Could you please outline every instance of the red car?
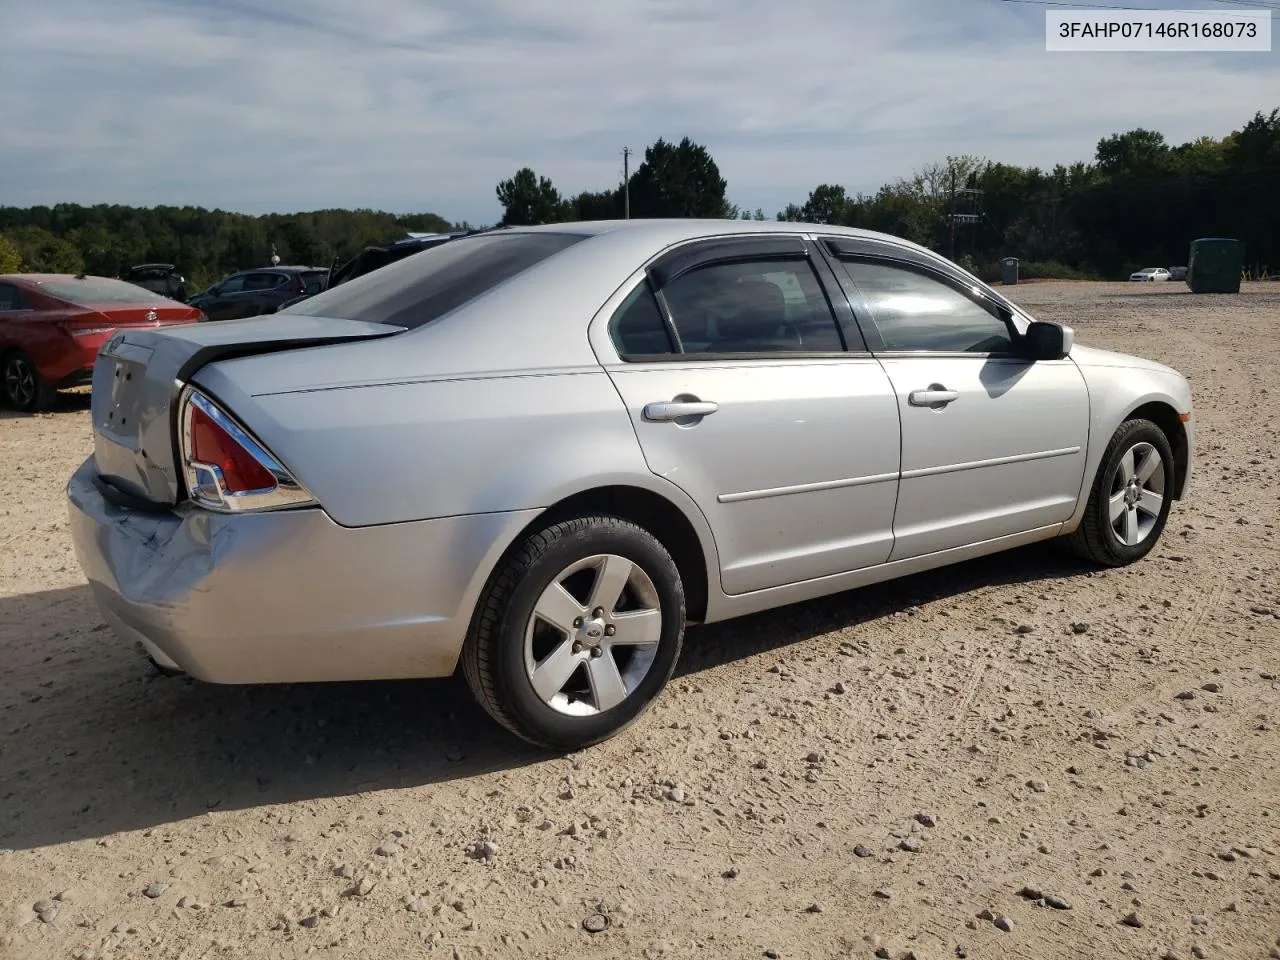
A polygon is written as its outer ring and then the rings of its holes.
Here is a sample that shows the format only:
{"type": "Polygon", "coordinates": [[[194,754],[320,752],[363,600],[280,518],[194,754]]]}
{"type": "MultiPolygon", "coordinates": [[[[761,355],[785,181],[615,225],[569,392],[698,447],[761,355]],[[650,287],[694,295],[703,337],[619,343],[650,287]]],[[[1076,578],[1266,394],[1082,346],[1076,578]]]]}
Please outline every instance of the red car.
{"type": "Polygon", "coordinates": [[[201,311],[132,284],[104,277],[45,274],[0,274],[0,389],[6,402],[24,412],[34,412],[50,406],[58,389],[90,384],[95,358],[100,347],[118,328],[153,327],[193,323],[205,318],[201,311]]]}

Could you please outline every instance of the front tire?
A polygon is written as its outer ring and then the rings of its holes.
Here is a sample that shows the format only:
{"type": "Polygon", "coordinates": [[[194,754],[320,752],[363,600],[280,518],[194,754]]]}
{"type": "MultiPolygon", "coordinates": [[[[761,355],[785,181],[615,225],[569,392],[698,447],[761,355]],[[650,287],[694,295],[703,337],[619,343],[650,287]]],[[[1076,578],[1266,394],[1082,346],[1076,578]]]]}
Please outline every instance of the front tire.
{"type": "Polygon", "coordinates": [[[547,526],[526,538],[499,567],[482,596],[461,656],[464,676],[475,698],[494,720],[531,744],[560,752],[581,749],[617,735],[645,712],[672,675],[682,646],[685,618],[685,597],[679,569],[658,539],[633,523],[612,516],[584,516],[547,526]]]}
{"type": "Polygon", "coordinates": [[[0,367],[0,383],[7,403],[21,412],[33,413],[45,410],[52,406],[57,393],[41,376],[28,355],[19,349],[6,354],[0,367]]]}
{"type": "Polygon", "coordinates": [[[1070,536],[1070,543],[1077,554],[1095,563],[1112,567],[1130,564],[1142,558],[1154,548],[1167,522],[1175,486],[1175,467],[1171,446],[1164,432],[1153,422],[1144,418],[1124,422],[1113,436],[1105,451],[1080,525],[1070,536]]]}

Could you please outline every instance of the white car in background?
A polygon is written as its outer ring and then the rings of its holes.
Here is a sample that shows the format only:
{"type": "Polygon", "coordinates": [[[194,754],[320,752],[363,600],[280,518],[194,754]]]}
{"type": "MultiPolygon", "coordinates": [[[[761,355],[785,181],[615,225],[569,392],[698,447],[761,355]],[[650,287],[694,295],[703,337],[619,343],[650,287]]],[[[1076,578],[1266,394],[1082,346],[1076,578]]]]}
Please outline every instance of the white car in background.
{"type": "Polygon", "coordinates": [[[1168,269],[1161,267],[1148,267],[1131,274],[1129,278],[1130,281],[1167,281],[1171,279],[1171,274],[1168,269]]]}

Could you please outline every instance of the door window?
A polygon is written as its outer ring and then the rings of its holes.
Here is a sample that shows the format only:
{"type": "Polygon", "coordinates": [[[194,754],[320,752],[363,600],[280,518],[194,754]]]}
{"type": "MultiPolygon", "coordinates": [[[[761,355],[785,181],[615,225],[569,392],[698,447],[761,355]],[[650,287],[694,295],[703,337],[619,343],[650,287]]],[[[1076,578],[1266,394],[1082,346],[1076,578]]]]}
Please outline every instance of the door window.
{"type": "Polygon", "coordinates": [[[871,319],[883,343],[883,351],[910,351],[984,353],[1009,353],[1014,348],[1010,322],[944,282],[913,269],[875,261],[847,260],[844,264],[871,311],[871,319]]]}
{"type": "Polygon", "coordinates": [[[219,286],[217,294],[220,296],[228,294],[238,293],[244,290],[246,275],[241,274],[230,277],[219,286]]]}
{"type": "Polygon", "coordinates": [[[13,311],[30,309],[30,305],[20,289],[12,284],[0,283],[0,311],[13,311]]]}
{"type": "Polygon", "coordinates": [[[620,356],[640,357],[671,354],[676,352],[659,306],[647,280],[639,283],[614,314],[610,322],[610,336],[620,356]]]}
{"type": "Polygon", "coordinates": [[[272,273],[251,273],[246,276],[243,289],[247,292],[269,290],[281,285],[282,279],[281,275],[272,273]]]}
{"type": "Polygon", "coordinates": [[[610,333],[621,356],[681,353],[692,356],[755,353],[822,353],[843,352],[844,346],[834,315],[810,263],[802,260],[752,260],[709,264],[680,275],[661,290],[680,341],[672,344],[664,318],[646,282],[640,284],[620,307],[611,320],[610,333]]]}

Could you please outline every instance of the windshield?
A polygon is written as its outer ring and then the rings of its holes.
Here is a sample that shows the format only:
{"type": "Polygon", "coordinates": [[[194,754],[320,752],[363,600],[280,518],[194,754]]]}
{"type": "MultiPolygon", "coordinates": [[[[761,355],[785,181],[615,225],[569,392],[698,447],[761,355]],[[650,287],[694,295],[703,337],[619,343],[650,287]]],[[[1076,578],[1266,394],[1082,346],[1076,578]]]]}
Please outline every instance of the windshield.
{"type": "Polygon", "coordinates": [[[168,301],[154,292],[138,285],[118,280],[88,277],[83,279],[54,280],[39,282],[39,289],[48,295],[79,306],[118,303],[142,305],[165,305],[168,301]]]}
{"type": "Polygon", "coordinates": [[[582,235],[537,232],[521,233],[492,233],[457,239],[354,278],[279,312],[381,323],[412,328],[422,326],[459,307],[545,259],[586,238],[582,235]]]}

